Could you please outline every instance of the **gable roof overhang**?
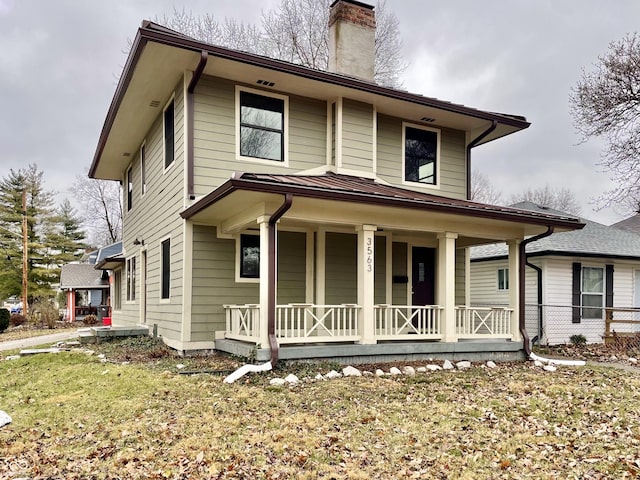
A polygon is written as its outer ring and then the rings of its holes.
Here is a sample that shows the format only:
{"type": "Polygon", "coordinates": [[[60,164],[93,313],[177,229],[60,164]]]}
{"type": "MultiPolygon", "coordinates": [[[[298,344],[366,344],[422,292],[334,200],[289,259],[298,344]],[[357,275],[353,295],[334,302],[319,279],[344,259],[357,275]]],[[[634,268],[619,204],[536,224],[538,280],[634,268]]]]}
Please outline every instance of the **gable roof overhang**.
{"type": "MultiPolygon", "coordinates": [[[[291,175],[245,174],[236,175],[180,213],[183,218],[201,224],[222,226],[230,231],[246,226],[246,222],[263,214],[268,215],[281,204],[283,195],[293,195],[293,204],[285,215],[287,222],[324,221],[331,223],[348,225],[372,223],[382,228],[393,228],[429,231],[448,230],[455,224],[456,231],[472,238],[482,238],[484,232],[485,238],[514,238],[542,233],[551,225],[557,231],[568,231],[582,228],[584,224],[574,217],[565,217],[453,199],[379,183],[371,179],[329,173],[315,176],[291,175]],[[256,210],[254,206],[261,206],[262,210],[256,210]]],[[[464,241],[458,245],[465,246],[464,241]]]]}
{"type": "Polygon", "coordinates": [[[424,117],[436,119],[430,126],[453,128],[469,132],[469,142],[495,123],[497,127],[477,144],[486,143],[530,126],[524,117],[485,111],[387,87],[355,78],[330,72],[317,70],[262,56],[207,44],[145,20],[137,32],[105,120],[89,172],[89,177],[114,180],[120,180],[123,172],[139,147],[145,135],[159,115],[180,80],[187,72],[195,70],[203,52],[207,52],[208,59],[203,74],[220,77],[259,88],[268,88],[256,84],[259,79],[275,83],[271,90],[283,93],[328,100],[343,97],[375,105],[377,112],[421,123],[424,117]]]}

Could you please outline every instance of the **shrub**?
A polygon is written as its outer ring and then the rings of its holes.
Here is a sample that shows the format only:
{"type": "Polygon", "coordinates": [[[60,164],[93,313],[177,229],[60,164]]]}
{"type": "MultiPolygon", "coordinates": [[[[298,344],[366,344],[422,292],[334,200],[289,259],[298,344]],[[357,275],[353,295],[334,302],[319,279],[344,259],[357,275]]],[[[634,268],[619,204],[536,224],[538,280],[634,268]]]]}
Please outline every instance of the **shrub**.
{"type": "Polygon", "coordinates": [[[1,333],[7,329],[9,325],[10,321],[10,315],[11,317],[9,310],[8,310],[4,308],[0,309],[0,333],[1,333]]]}
{"type": "Polygon", "coordinates": [[[15,326],[19,326],[24,324],[28,321],[27,320],[25,316],[21,314],[12,314],[10,317],[10,324],[15,327],[15,326]]]}
{"type": "Polygon", "coordinates": [[[94,314],[88,314],[90,315],[86,315],[83,319],[83,323],[86,325],[94,325],[98,323],[98,319],[96,315],[94,314]]]}
{"type": "Polygon", "coordinates": [[[43,298],[37,300],[32,306],[30,314],[33,321],[37,321],[41,325],[46,325],[50,329],[55,328],[56,321],[59,319],[59,311],[51,300],[43,298]]]}
{"type": "Polygon", "coordinates": [[[584,345],[588,342],[587,341],[586,337],[582,334],[575,334],[570,337],[570,341],[572,345],[580,346],[584,345]]]}

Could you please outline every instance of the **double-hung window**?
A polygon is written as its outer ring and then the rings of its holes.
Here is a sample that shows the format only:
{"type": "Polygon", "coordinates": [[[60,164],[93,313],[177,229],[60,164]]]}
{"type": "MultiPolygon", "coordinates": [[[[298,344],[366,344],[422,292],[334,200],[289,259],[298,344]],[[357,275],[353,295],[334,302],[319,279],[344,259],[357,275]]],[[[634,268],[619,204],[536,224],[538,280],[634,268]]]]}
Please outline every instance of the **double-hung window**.
{"type": "Polygon", "coordinates": [[[141,182],[141,197],[146,193],[146,159],[145,144],[142,144],[140,151],[140,160],[141,182]]]}
{"type": "Polygon", "coordinates": [[[127,301],[135,301],[136,297],[136,257],[132,257],[126,261],[126,297],[127,301]]]}
{"type": "Polygon", "coordinates": [[[133,195],[133,184],[132,171],[132,167],[129,167],[126,172],[126,190],[127,200],[126,198],[127,211],[130,211],[132,207],[133,195]]]}
{"type": "Polygon", "coordinates": [[[170,237],[161,242],[160,254],[161,260],[161,299],[170,299],[170,263],[171,259],[170,246],[170,237]]]}
{"type": "Polygon", "coordinates": [[[287,123],[287,115],[288,101],[287,97],[272,94],[268,95],[259,94],[254,91],[242,90],[238,89],[238,153],[240,157],[273,161],[286,163],[287,123]]]}
{"type": "Polygon", "coordinates": [[[438,177],[440,141],[440,131],[432,128],[415,125],[403,124],[403,151],[404,181],[424,185],[436,186],[438,182],[438,177]]]}
{"type": "Polygon", "coordinates": [[[582,318],[591,319],[601,319],[603,315],[604,279],[604,269],[600,267],[582,267],[581,294],[582,318]]]}
{"type": "Polygon", "coordinates": [[[173,164],[175,157],[175,137],[174,100],[172,99],[165,108],[163,116],[163,128],[164,150],[164,168],[166,169],[173,164]]]}
{"type": "Polygon", "coordinates": [[[499,291],[504,291],[509,289],[509,268],[499,268],[497,271],[497,287],[499,291]]]}

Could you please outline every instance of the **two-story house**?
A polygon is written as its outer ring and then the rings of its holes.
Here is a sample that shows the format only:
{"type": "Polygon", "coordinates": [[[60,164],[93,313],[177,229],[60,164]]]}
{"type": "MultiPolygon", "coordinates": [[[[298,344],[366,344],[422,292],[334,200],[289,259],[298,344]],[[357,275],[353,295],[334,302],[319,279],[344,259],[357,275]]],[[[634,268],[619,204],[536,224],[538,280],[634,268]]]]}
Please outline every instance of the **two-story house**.
{"type": "Polygon", "coordinates": [[[471,148],[528,128],[524,117],[484,111],[378,85],[373,81],[375,21],[373,7],[351,0],[338,0],[330,6],[330,71],[320,71],[265,57],[205,44],[147,21],[137,33],[105,121],[89,176],[122,182],[124,199],[124,263],[115,272],[112,312],[113,325],[153,324],[166,343],[180,351],[217,349],[258,358],[400,358],[426,356],[509,358],[522,355],[523,346],[518,280],[523,264],[519,244],[526,236],[582,227],[576,219],[468,202],[471,148]],[[506,240],[512,288],[508,307],[470,309],[469,304],[469,246],[506,240]]]}

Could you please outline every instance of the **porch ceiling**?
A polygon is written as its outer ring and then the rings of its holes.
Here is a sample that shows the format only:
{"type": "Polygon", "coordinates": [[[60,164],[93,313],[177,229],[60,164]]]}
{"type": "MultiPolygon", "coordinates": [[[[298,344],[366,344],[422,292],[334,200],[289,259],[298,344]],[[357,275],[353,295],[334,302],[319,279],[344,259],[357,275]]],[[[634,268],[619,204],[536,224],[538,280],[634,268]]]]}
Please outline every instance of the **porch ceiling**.
{"type": "Polygon", "coordinates": [[[182,212],[182,217],[199,224],[216,225],[224,233],[235,233],[250,226],[255,226],[257,217],[272,214],[283,202],[283,194],[293,194],[293,204],[281,220],[282,225],[329,225],[345,227],[366,224],[376,225],[381,230],[409,233],[424,232],[436,233],[449,231],[459,233],[461,246],[478,244],[488,240],[515,239],[544,232],[549,225],[560,231],[579,229],[584,226],[578,219],[538,213],[447,198],[381,184],[369,179],[332,174],[309,176],[245,174],[238,178],[233,178],[182,212]]]}

